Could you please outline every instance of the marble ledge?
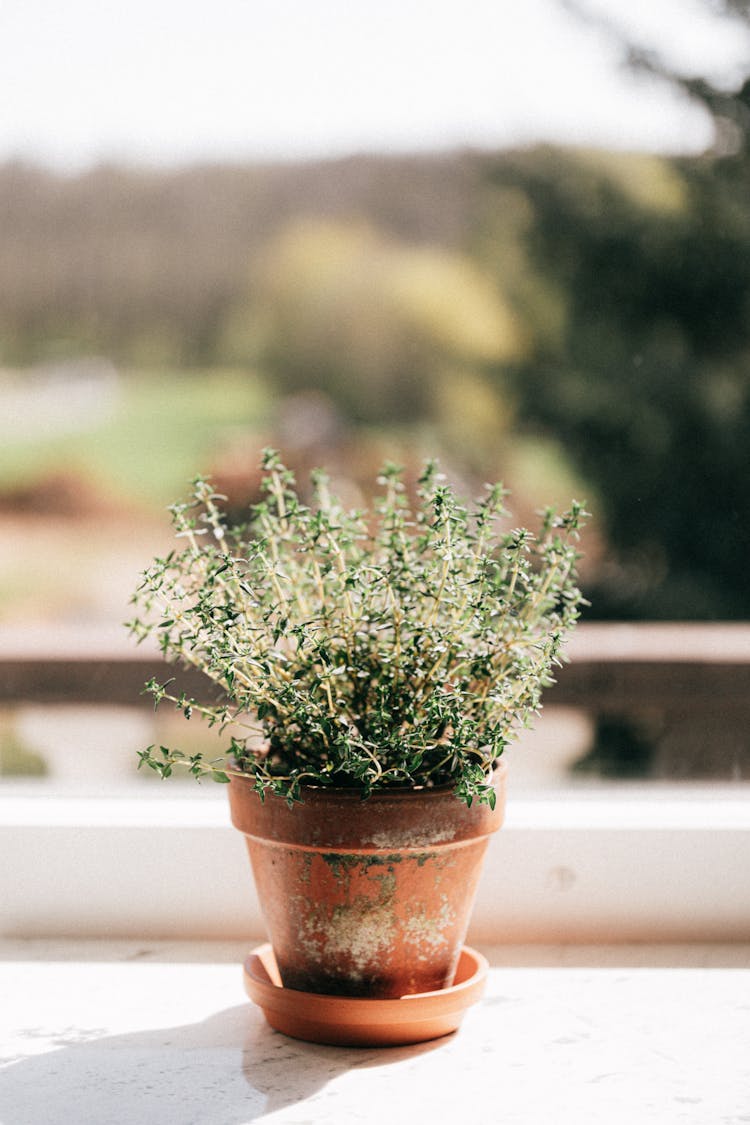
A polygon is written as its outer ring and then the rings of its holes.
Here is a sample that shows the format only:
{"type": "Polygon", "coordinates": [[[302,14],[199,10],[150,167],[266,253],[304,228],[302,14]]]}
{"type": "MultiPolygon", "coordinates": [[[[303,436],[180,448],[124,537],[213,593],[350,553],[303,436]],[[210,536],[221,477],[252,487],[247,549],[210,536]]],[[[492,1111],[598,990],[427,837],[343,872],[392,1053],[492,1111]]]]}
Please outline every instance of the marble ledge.
{"type": "Polygon", "coordinates": [[[4,1125],[242,1125],[252,1122],[286,1125],[446,1123],[469,1119],[473,1125],[564,1125],[568,1123],[730,1125],[750,1122],[750,944],[713,946],[481,947],[493,965],[484,1001],[468,1013],[458,1034],[421,1046],[378,1050],[334,1048],[297,1042],[270,1030],[259,1011],[244,996],[239,967],[246,948],[238,943],[0,941],[0,1122],[4,1125]]]}

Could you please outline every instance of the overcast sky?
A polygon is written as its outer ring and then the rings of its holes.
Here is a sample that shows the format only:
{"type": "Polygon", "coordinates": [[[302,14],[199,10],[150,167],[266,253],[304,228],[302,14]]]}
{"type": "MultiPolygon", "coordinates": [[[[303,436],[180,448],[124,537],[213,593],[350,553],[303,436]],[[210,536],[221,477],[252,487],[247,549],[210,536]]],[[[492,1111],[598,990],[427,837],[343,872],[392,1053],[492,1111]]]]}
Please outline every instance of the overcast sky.
{"type": "MultiPolygon", "coordinates": [[[[710,121],[667,89],[634,79],[619,67],[617,52],[605,36],[570,16],[556,0],[205,0],[0,0],[0,160],[20,156],[74,169],[104,159],[167,163],[201,160],[321,156],[357,151],[422,150],[461,146],[498,146],[541,139],[658,151],[699,150],[711,141],[710,121]]],[[[709,18],[701,0],[588,0],[590,6],[608,10],[645,43],[664,49],[672,62],[689,70],[730,76],[750,53],[747,38],[730,25],[709,18]]]]}

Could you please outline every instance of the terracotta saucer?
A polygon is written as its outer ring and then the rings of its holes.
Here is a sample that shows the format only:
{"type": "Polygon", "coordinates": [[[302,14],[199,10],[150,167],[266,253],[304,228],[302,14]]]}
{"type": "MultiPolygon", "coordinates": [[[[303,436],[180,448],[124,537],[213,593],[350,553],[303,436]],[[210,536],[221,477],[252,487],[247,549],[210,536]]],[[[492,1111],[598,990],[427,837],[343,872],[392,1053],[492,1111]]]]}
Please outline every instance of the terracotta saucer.
{"type": "Polygon", "coordinates": [[[244,983],[247,994],[262,1009],[270,1026],[295,1038],[317,1043],[347,1046],[392,1046],[419,1043],[452,1033],[458,1028],[467,1009],[479,999],[485,987],[488,964],[483,956],[467,946],[462,949],[453,985],[446,989],[385,1000],[334,996],[287,989],[281,983],[271,945],[265,943],[250,953],[244,964],[244,983]]]}

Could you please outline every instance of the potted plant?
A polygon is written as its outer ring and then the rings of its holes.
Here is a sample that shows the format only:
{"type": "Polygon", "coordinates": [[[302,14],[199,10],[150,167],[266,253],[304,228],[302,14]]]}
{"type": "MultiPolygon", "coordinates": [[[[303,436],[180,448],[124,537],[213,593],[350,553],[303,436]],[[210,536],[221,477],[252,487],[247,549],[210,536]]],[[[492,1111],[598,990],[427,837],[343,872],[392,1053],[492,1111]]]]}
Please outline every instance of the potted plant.
{"type": "Polygon", "coordinates": [[[152,563],[134,597],[139,614],[129,625],[139,639],[155,633],[167,659],[200,669],[215,686],[217,700],[189,697],[170,681],[148,683],[157,705],[164,701],[227,732],[226,754],[216,759],[155,745],[140,753],[140,762],[167,778],[178,766],[228,785],[232,821],[245,835],[283,989],[307,993],[388,1000],[452,987],[488,835],[502,822],[505,788],[504,750],[536,712],[582,601],[576,582],[577,540],[585,512],[577,502],[565,513],[543,512],[539,532],[507,527],[506,492],[500,485],[488,486],[475,504],[462,504],[431,461],[425,467],[411,502],[400,469],[386,465],[372,512],[349,511],[332,495],[324,472],[313,473],[311,503],[304,503],[277,452],[267,450],[263,462],[263,496],[246,526],[231,526],[209,479],[197,478],[191,500],[171,508],[180,547],[152,563]]]}

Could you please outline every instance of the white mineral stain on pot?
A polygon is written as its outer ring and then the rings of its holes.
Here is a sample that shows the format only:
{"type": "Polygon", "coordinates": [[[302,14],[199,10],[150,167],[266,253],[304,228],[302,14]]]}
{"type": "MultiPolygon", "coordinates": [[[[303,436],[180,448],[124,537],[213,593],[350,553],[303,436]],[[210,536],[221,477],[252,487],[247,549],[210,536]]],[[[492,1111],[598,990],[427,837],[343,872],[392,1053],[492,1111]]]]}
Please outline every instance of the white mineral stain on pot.
{"type": "Polygon", "coordinates": [[[391,948],[396,934],[397,923],[391,905],[359,897],[349,905],[336,907],[329,918],[319,914],[306,920],[298,934],[298,945],[312,962],[319,963],[320,958],[341,958],[337,971],[356,981],[371,973],[391,948]]]}
{"type": "Polygon", "coordinates": [[[396,923],[392,906],[388,904],[380,904],[365,900],[358,900],[349,906],[337,908],[325,928],[325,940],[327,951],[334,954],[346,954],[358,971],[364,972],[380,959],[382,955],[390,949],[396,932],[396,923]]]}
{"type": "MultiPolygon", "coordinates": [[[[310,960],[317,962],[322,958],[341,958],[351,967],[344,972],[352,980],[358,980],[366,973],[370,973],[390,950],[394,942],[398,926],[393,903],[396,886],[396,877],[391,867],[387,867],[380,861],[328,854],[323,859],[344,888],[348,899],[351,876],[356,868],[369,869],[369,878],[377,887],[377,896],[356,895],[349,901],[334,906],[330,913],[323,903],[312,904],[306,901],[306,909],[298,913],[301,922],[298,932],[298,944],[310,960]]],[[[343,972],[340,964],[337,971],[343,972]]]]}
{"type": "Polygon", "coordinates": [[[404,928],[409,942],[422,947],[427,946],[435,950],[447,944],[448,940],[446,931],[455,925],[455,914],[444,895],[440,913],[436,916],[429,915],[423,906],[415,909],[405,923],[404,928]]]}
{"type": "Polygon", "coordinates": [[[395,828],[385,832],[373,834],[371,838],[373,846],[387,850],[395,850],[401,848],[427,848],[431,846],[452,842],[455,838],[455,829],[449,827],[438,829],[423,828],[421,829],[395,828]]]}
{"type": "Polygon", "coordinates": [[[397,873],[403,865],[421,867],[429,863],[435,881],[439,882],[443,870],[454,862],[452,854],[441,851],[416,851],[409,855],[374,855],[359,857],[337,853],[328,853],[320,857],[343,890],[346,900],[332,907],[300,895],[300,908],[292,910],[297,919],[296,945],[313,965],[337,960],[337,972],[354,982],[374,973],[391,954],[394,946],[403,940],[409,946],[415,959],[426,962],[437,951],[448,946],[456,921],[456,915],[444,893],[441,897],[441,904],[436,917],[427,903],[416,900],[409,904],[407,918],[394,908],[398,878],[397,873]],[[374,894],[352,894],[354,873],[365,874],[374,894]]]}

